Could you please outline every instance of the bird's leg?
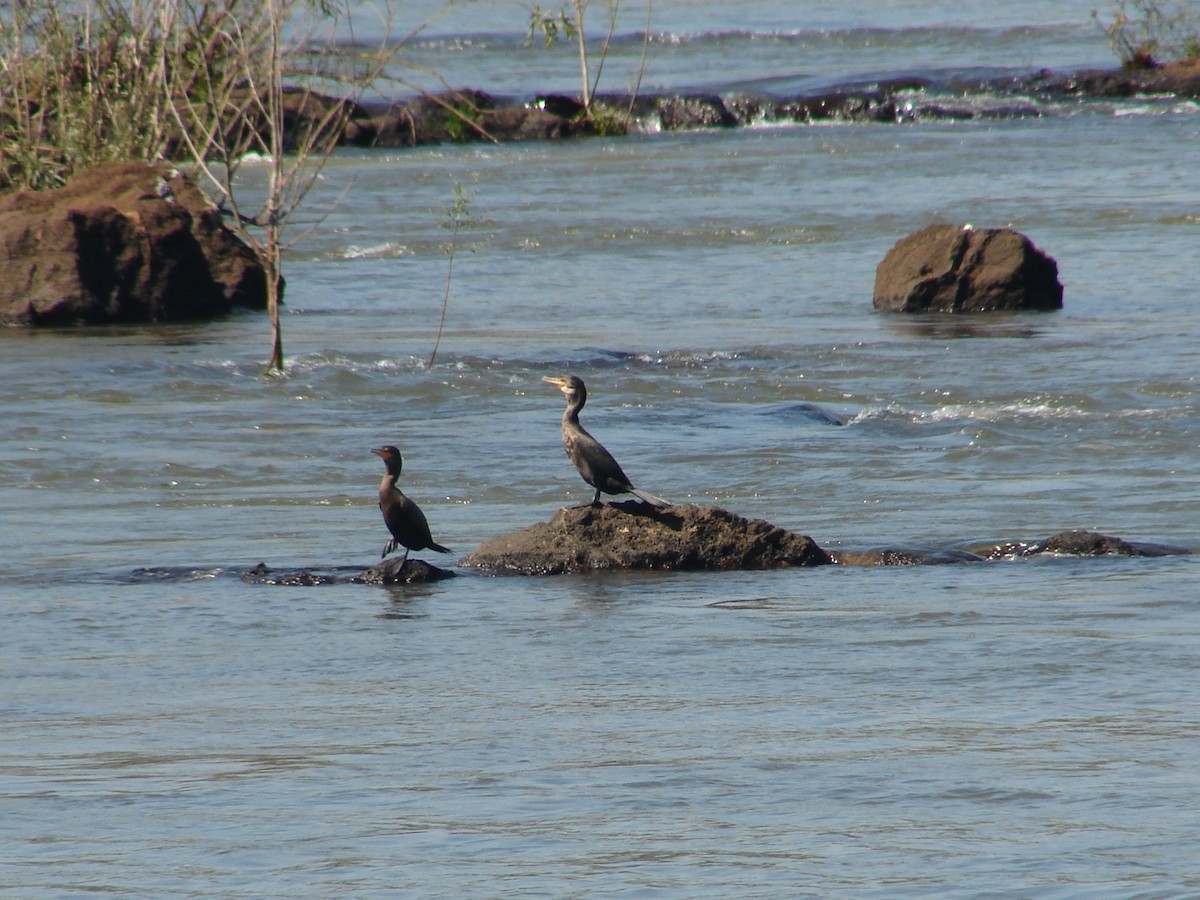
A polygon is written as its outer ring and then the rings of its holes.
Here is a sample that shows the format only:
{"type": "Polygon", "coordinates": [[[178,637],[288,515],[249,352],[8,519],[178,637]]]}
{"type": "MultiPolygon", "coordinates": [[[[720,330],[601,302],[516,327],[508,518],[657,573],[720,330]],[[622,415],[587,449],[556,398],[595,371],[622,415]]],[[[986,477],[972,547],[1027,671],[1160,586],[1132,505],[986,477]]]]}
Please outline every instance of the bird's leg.
{"type": "Polygon", "coordinates": [[[594,507],[598,507],[602,505],[600,499],[601,491],[598,487],[595,491],[595,493],[590,505],[594,507]]]}
{"type": "Polygon", "coordinates": [[[407,565],[407,561],[410,550],[410,548],[406,547],[402,561],[401,568],[400,566],[401,572],[407,565]]]}

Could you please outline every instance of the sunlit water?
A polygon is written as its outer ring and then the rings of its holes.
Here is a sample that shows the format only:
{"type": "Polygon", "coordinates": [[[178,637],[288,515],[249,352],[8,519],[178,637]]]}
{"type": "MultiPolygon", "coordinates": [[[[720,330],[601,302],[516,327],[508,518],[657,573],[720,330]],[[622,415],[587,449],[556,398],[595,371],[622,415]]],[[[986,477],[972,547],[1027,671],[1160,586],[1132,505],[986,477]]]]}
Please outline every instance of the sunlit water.
{"type": "MultiPolygon", "coordinates": [[[[640,486],[678,501],[712,503],[804,533],[825,547],[941,549],[1083,529],[1192,548],[1200,546],[1198,336],[1194,305],[1200,202],[1200,112],[1194,104],[1153,100],[1040,107],[1037,117],[897,125],[782,127],[533,145],[339,154],[305,208],[313,227],[288,256],[287,377],[260,378],[269,332],[260,315],[190,326],[1,335],[0,722],[0,896],[477,896],[1186,895],[1200,890],[1196,558],[1015,560],[957,565],[747,573],[492,579],[469,575],[425,587],[270,587],[241,581],[248,567],[370,566],[386,540],[374,498],[381,467],[368,448],[394,442],[406,453],[404,488],[423,505],[438,540],[463,555],[486,537],[541,521],[590,495],[558,445],[561,398],[540,376],[575,371],[591,388],[584,418],[640,486]],[[1062,313],[957,319],[883,317],[870,308],[875,266],[897,238],[933,221],[1015,226],[1057,259],[1066,295],[1062,313]],[[468,192],[472,223],[459,234],[444,337],[430,367],[447,273],[445,213],[457,181],[468,192]]],[[[974,5],[815,4],[796,22],[792,4],[764,3],[655,5],[663,48],[652,47],[649,75],[664,86],[805,85],[918,72],[1111,64],[1088,4],[974,5]]],[[[522,24],[486,7],[478,29],[447,18],[439,35],[499,34],[465,69],[446,51],[452,81],[516,93],[572,88],[570,62],[523,46],[522,24]],[[548,73],[513,65],[511,54],[534,56],[548,73]]]]}

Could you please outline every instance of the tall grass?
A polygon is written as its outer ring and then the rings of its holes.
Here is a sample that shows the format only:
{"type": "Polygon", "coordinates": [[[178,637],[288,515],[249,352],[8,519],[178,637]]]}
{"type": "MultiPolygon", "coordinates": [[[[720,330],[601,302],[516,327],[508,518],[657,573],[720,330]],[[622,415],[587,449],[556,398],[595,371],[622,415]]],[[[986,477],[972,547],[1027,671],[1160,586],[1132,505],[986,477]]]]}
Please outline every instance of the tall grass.
{"type": "Polygon", "coordinates": [[[168,73],[158,4],[141,0],[122,2],[99,0],[82,8],[52,0],[14,0],[7,14],[0,17],[0,189],[38,189],[59,186],[74,172],[103,161],[155,160],[167,154],[171,130],[165,108],[165,93],[171,80],[186,77],[187,55],[170,61],[174,71],[168,73]]]}

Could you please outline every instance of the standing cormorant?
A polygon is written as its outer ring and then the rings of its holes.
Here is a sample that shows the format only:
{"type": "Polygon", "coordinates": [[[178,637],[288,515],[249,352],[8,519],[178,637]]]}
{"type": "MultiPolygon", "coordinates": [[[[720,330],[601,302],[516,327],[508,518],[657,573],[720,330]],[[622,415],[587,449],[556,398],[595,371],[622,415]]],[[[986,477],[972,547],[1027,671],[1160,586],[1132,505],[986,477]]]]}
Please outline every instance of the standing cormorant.
{"type": "Polygon", "coordinates": [[[556,385],[567,398],[567,406],[562,419],[562,440],[565,451],[585,481],[596,489],[591,506],[600,505],[601,492],[612,494],[632,493],[643,501],[656,507],[667,507],[673,505],[668,501],[635,488],[614,458],[579,422],[579,414],[586,402],[587,394],[584,381],[575,375],[561,377],[542,377],[544,382],[556,385]]]}
{"type": "Polygon", "coordinates": [[[381,558],[385,557],[399,546],[403,546],[405,550],[402,566],[406,564],[409,551],[429,549],[442,553],[452,553],[450,549],[433,542],[426,517],[416,503],[403,494],[396,484],[402,469],[402,458],[400,452],[395,446],[388,445],[370,450],[383,460],[387,471],[380,484],[379,491],[379,505],[386,525],[393,538],[385,545],[381,558]]]}

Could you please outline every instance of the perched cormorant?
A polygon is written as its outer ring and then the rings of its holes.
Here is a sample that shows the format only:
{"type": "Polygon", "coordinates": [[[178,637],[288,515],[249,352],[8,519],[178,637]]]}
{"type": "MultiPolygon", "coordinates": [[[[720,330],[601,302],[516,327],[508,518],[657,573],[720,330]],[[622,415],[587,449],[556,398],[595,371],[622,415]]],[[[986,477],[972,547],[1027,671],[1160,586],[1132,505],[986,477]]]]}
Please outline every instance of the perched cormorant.
{"type": "Polygon", "coordinates": [[[380,484],[379,491],[379,505],[386,525],[393,538],[385,545],[381,558],[385,557],[400,545],[406,549],[402,565],[406,564],[409,551],[429,549],[442,553],[452,553],[450,549],[433,542],[426,517],[416,503],[403,494],[396,484],[402,469],[402,458],[400,452],[395,446],[388,445],[378,448],[371,448],[371,452],[383,459],[387,471],[380,484]]]}
{"type": "Polygon", "coordinates": [[[672,506],[670,502],[635,488],[614,458],[579,422],[579,414],[586,402],[587,394],[584,381],[575,375],[563,377],[542,377],[544,382],[556,385],[567,398],[567,406],[562,419],[562,441],[567,454],[585,481],[596,489],[591,505],[599,505],[601,492],[612,494],[632,493],[645,502],[657,507],[672,506]]]}

